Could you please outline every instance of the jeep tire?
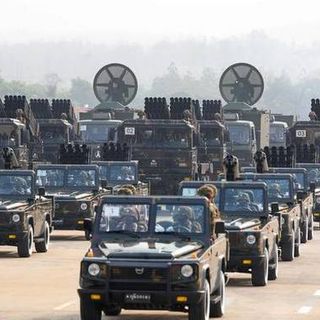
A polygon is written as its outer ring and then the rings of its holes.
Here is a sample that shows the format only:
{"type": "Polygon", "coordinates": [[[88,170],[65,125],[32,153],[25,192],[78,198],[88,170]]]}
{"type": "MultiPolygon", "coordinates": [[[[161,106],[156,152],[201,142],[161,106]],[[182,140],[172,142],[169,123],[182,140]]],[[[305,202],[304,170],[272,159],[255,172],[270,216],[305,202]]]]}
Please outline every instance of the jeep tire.
{"type": "Polygon", "coordinates": [[[299,227],[298,229],[297,236],[295,240],[294,251],[294,257],[298,257],[300,256],[300,252],[301,236],[301,232],[299,227]]]}
{"type": "Polygon", "coordinates": [[[279,258],[278,253],[278,246],[276,243],[274,246],[274,250],[271,261],[271,265],[269,265],[268,280],[276,280],[278,277],[279,258]]]}
{"type": "Polygon", "coordinates": [[[284,261],[293,261],[294,257],[295,246],[295,242],[294,231],[292,231],[289,241],[282,244],[281,251],[281,259],[284,261]]]}
{"type": "Polygon", "coordinates": [[[221,270],[220,272],[219,287],[218,286],[217,290],[211,295],[215,297],[217,296],[219,297],[219,301],[218,302],[210,301],[210,318],[215,317],[219,318],[223,316],[225,311],[225,278],[224,274],[221,270]]]}
{"type": "Polygon", "coordinates": [[[101,320],[102,316],[100,306],[95,303],[88,298],[82,297],[80,299],[80,316],[81,320],[101,320]]]}
{"type": "Polygon", "coordinates": [[[47,252],[49,247],[50,239],[50,230],[49,225],[47,221],[45,221],[44,226],[44,231],[42,235],[41,236],[42,240],[35,242],[35,248],[38,253],[40,253],[47,252]]]}
{"type": "Polygon", "coordinates": [[[308,239],[308,230],[309,232],[308,225],[308,218],[302,226],[303,226],[303,227],[301,235],[301,243],[306,243],[308,239]]]}
{"type": "Polygon", "coordinates": [[[205,279],[204,282],[204,290],[205,294],[203,299],[198,304],[194,305],[190,305],[189,308],[188,319],[191,320],[209,320],[210,314],[210,287],[209,283],[207,279],[205,279]]]}
{"type": "Polygon", "coordinates": [[[18,255],[21,257],[30,257],[32,254],[32,250],[34,238],[33,235],[34,235],[33,230],[33,228],[31,224],[29,224],[28,227],[28,232],[26,236],[18,243],[18,255]]]}
{"type": "Polygon", "coordinates": [[[264,258],[261,264],[257,266],[252,269],[252,285],[255,286],[266,286],[268,282],[269,262],[269,256],[267,248],[265,248],[264,251],[264,258]]]}
{"type": "Polygon", "coordinates": [[[309,224],[308,225],[308,240],[312,240],[313,238],[313,215],[311,215],[309,224]]]}

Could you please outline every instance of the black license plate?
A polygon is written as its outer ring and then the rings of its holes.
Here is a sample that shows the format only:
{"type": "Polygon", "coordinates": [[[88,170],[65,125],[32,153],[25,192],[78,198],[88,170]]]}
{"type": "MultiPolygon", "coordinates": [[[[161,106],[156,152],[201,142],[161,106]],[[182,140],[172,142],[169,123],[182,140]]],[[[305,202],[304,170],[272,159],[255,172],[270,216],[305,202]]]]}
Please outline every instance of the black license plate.
{"type": "Polygon", "coordinates": [[[125,302],[128,303],[150,303],[151,299],[151,295],[150,294],[138,293],[128,293],[126,294],[125,295],[125,302]]]}

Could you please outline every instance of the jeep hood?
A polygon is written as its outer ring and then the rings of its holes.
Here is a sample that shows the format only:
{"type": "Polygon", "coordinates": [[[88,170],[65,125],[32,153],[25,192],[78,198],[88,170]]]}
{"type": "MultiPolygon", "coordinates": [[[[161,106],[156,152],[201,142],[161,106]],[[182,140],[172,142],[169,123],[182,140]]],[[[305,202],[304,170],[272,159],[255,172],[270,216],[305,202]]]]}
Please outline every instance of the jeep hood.
{"type": "Polygon", "coordinates": [[[243,230],[255,228],[259,227],[261,224],[261,223],[260,219],[256,218],[248,217],[226,217],[225,220],[225,226],[226,230],[243,230]]]}
{"type": "Polygon", "coordinates": [[[48,192],[48,195],[53,196],[54,196],[56,201],[63,200],[78,200],[89,197],[93,194],[89,192],[81,192],[77,191],[73,192],[67,191],[58,191],[56,192],[48,192]]]}
{"type": "Polygon", "coordinates": [[[29,204],[25,201],[21,200],[6,200],[4,201],[0,201],[0,210],[18,210],[23,208],[29,204]]]}
{"type": "Polygon", "coordinates": [[[165,242],[157,241],[143,241],[125,241],[116,243],[112,242],[103,241],[99,244],[99,248],[106,257],[111,258],[125,258],[146,259],[150,258],[163,259],[174,259],[182,257],[199,250],[204,246],[200,242],[180,241],[165,242]]]}

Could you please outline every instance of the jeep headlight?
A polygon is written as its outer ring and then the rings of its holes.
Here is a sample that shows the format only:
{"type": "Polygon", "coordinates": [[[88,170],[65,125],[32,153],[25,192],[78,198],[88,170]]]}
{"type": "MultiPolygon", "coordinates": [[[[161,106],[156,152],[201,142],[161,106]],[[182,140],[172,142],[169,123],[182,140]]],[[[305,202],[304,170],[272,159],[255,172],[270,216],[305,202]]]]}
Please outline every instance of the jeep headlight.
{"type": "Polygon", "coordinates": [[[16,223],[18,223],[20,221],[20,217],[19,214],[14,214],[12,217],[12,221],[16,223]]]}
{"type": "Polygon", "coordinates": [[[182,277],[189,278],[193,275],[194,271],[193,267],[190,265],[183,265],[181,268],[181,274],[184,276],[182,277]]]}
{"type": "Polygon", "coordinates": [[[91,263],[88,267],[88,272],[90,275],[95,277],[96,276],[100,273],[100,267],[99,265],[95,263],[91,263]]]}
{"type": "Polygon", "coordinates": [[[248,235],[246,239],[247,243],[251,245],[255,244],[256,240],[256,237],[253,235],[248,235]]]}
{"type": "Polygon", "coordinates": [[[80,207],[82,211],[83,210],[87,210],[88,206],[87,203],[81,203],[80,207]]]}

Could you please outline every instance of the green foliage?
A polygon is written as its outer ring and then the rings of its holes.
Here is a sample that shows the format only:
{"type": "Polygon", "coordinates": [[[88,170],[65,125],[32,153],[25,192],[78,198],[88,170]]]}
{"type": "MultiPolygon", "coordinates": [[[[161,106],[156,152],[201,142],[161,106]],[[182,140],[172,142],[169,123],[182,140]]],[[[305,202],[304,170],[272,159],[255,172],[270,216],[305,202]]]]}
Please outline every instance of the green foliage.
{"type": "Polygon", "coordinates": [[[98,103],[98,102],[94,95],[92,85],[88,81],[81,79],[78,77],[76,78],[71,80],[70,98],[75,104],[82,105],[88,104],[93,106],[98,103]]]}

